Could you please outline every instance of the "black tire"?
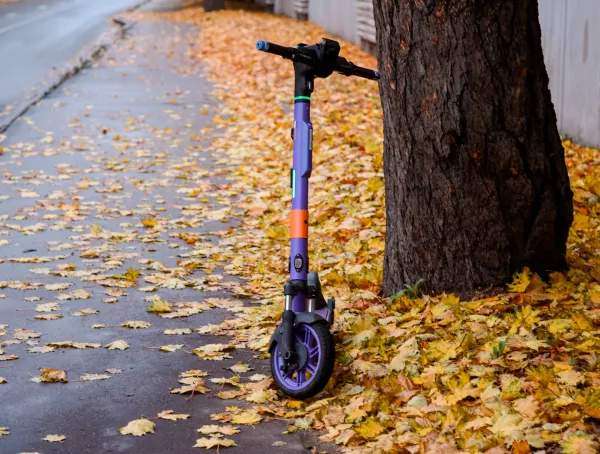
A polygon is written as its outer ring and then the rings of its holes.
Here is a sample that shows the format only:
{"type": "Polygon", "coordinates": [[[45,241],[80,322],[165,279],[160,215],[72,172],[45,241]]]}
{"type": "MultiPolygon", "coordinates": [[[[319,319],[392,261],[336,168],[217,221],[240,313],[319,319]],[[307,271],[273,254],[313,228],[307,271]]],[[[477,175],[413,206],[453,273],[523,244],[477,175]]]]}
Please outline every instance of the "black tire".
{"type": "Polygon", "coordinates": [[[276,353],[274,348],[271,354],[270,363],[272,375],[279,389],[287,395],[293,398],[300,399],[306,399],[312,397],[322,391],[327,384],[333,371],[335,359],[335,344],[333,336],[329,329],[328,325],[321,323],[314,323],[309,325],[315,332],[321,347],[321,353],[322,357],[319,366],[314,375],[314,378],[308,386],[299,390],[289,388],[286,384],[281,381],[276,371],[276,353]]]}

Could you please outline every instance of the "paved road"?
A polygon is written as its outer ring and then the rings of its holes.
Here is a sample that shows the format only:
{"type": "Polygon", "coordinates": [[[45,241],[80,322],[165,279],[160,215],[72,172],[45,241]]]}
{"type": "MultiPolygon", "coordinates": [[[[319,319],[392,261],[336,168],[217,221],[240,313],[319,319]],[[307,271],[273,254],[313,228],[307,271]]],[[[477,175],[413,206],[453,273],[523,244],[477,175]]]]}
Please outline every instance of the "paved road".
{"type": "Polygon", "coordinates": [[[83,45],[94,40],[101,34],[107,19],[137,2],[133,0],[25,0],[17,3],[0,4],[0,64],[2,69],[0,73],[0,112],[4,111],[7,105],[14,105],[31,94],[31,89],[43,80],[54,67],[61,67],[78,54],[83,45]]]}

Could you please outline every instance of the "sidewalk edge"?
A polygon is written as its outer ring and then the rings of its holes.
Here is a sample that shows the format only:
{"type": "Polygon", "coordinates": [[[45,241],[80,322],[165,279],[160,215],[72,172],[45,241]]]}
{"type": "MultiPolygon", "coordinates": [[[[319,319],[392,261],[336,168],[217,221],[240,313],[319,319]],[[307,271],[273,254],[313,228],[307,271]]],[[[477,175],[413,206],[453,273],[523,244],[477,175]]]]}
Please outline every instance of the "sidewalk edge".
{"type": "MultiPolygon", "coordinates": [[[[18,118],[22,116],[34,105],[49,95],[57,89],[68,79],[76,75],[89,64],[97,59],[116,42],[124,38],[129,30],[133,27],[134,22],[125,22],[113,20],[119,17],[115,16],[111,19],[114,25],[108,27],[99,38],[81,50],[78,55],[61,68],[50,73],[49,78],[50,82],[43,82],[37,86],[38,90],[31,98],[27,98],[16,105],[11,111],[7,117],[0,120],[0,134],[4,133],[18,118]],[[72,63],[75,59],[76,63],[72,63]]],[[[151,0],[143,0],[128,8],[126,12],[132,12],[151,2],[151,0]]]]}

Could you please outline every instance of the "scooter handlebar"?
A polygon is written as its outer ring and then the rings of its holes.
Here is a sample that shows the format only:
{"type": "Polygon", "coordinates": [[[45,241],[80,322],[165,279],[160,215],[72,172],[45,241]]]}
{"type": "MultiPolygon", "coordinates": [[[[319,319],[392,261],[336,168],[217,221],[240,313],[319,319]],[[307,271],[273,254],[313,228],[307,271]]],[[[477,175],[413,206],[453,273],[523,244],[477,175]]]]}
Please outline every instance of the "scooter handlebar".
{"type": "Polygon", "coordinates": [[[283,58],[292,59],[297,52],[296,48],[290,47],[282,46],[265,41],[260,40],[256,42],[256,49],[262,51],[266,52],[283,57],[283,58]]]}
{"type": "MultiPolygon", "coordinates": [[[[265,41],[260,40],[256,42],[256,49],[262,51],[281,56],[281,57],[292,60],[298,60],[310,63],[314,62],[313,58],[302,53],[298,48],[282,46],[265,41]]],[[[338,72],[346,76],[356,76],[372,80],[379,80],[380,76],[378,71],[371,70],[366,68],[360,67],[342,57],[338,57],[334,71],[338,72]]]]}
{"type": "Polygon", "coordinates": [[[380,76],[379,72],[371,69],[360,67],[348,61],[342,57],[338,57],[336,71],[346,76],[356,76],[364,78],[371,80],[379,80],[380,76]]]}

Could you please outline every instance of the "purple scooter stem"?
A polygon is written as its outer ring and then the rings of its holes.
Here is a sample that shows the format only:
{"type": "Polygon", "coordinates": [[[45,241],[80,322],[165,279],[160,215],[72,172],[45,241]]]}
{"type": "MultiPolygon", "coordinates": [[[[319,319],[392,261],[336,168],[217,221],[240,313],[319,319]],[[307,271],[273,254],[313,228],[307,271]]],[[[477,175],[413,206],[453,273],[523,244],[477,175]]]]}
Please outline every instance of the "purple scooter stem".
{"type": "MultiPolygon", "coordinates": [[[[290,246],[290,280],[300,280],[306,282],[308,271],[308,226],[294,225],[308,220],[308,192],[309,180],[312,169],[312,125],[310,121],[310,98],[304,97],[308,99],[295,100],[294,111],[294,135],[292,181],[292,218],[290,246]]],[[[293,299],[292,308],[293,312],[306,312],[306,297],[301,291],[293,299]]]]}

